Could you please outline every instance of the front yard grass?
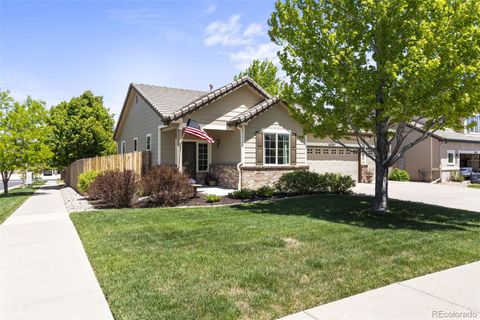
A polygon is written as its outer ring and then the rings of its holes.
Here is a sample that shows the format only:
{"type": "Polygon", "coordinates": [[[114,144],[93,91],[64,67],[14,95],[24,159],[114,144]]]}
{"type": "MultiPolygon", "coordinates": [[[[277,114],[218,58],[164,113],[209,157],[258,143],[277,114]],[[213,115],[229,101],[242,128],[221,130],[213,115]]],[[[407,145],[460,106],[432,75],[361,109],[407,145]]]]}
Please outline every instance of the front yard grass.
{"type": "Polygon", "coordinates": [[[480,259],[480,213],[470,212],[411,202],[391,201],[392,213],[387,216],[374,216],[369,213],[371,198],[360,196],[320,195],[229,207],[180,209],[127,209],[71,214],[73,220],[116,319],[272,319],[368,290],[406,279],[475,261],[480,259]]]}
{"type": "Polygon", "coordinates": [[[480,189],[480,184],[469,184],[468,187],[471,188],[475,188],[480,189]]]}
{"type": "Polygon", "coordinates": [[[45,183],[43,181],[39,181],[35,182],[32,188],[27,188],[23,189],[20,187],[13,189],[9,190],[9,194],[5,195],[4,193],[0,194],[0,225],[27,199],[36,191],[36,187],[45,183]]]}

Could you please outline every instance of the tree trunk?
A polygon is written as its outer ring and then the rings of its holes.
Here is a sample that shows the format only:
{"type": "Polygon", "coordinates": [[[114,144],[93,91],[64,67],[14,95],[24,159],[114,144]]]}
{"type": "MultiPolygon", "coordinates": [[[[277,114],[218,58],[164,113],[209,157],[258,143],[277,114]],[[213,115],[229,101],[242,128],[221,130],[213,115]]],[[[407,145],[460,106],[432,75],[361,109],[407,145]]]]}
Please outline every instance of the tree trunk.
{"type": "Polygon", "coordinates": [[[387,120],[377,122],[376,139],[376,149],[377,153],[375,161],[376,166],[375,167],[375,196],[373,206],[374,213],[383,214],[387,213],[389,209],[388,204],[388,173],[389,163],[386,163],[390,151],[390,147],[388,137],[388,129],[387,120]]]}
{"type": "Polygon", "coordinates": [[[373,211],[379,214],[383,214],[387,213],[389,209],[388,206],[388,167],[383,167],[377,159],[376,163],[375,176],[375,196],[373,206],[373,211]]]}
{"type": "Polygon", "coordinates": [[[5,172],[2,172],[1,176],[2,176],[3,185],[4,195],[8,195],[8,188],[9,174],[5,172]]]}

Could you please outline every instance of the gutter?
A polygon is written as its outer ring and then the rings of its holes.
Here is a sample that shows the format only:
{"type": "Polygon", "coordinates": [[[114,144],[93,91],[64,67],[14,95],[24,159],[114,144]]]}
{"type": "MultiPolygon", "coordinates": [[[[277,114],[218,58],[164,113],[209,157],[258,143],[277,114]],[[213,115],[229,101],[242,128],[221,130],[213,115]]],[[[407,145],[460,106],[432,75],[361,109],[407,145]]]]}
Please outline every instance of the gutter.
{"type": "Polygon", "coordinates": [[[245,125],[243,125],[239,127],[236,128],[240,130],[240,137],[241,157],[241,161],[236,165],[239,174],[238,189],[239,190],[243,189],[242,188],[242,173],[241,166],[243,165],[244,161],[244,135],[245,125]]]}

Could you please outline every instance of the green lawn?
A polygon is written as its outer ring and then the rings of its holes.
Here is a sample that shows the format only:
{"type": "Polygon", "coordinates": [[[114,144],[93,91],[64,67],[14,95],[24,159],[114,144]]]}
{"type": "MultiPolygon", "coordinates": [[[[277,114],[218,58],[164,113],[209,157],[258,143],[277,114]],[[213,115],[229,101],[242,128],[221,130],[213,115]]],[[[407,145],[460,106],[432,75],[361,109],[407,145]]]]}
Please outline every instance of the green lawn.
{"type": "Polygon", "coordinates": [[[476,188],[480,189],[480,184],[469,184],[468,187],[471,188],[476,188]]]}
{"type": "Polygon", "coordinates": [[[409,202],[391,201],[392,213],[388,216],[373,216],[368,213],[371,199],[366,197],[324,195],[229,207],[189,209],[153,209],[111,210],[99,212],[77,213],[71,215],[116,319],[271,319],[398,281],[478,260],[480,256],[480,214],[409,202]]]}
{"type": "Polygon", "coordinates": [[[40,181],[34,183],[34,188],[28,188],[22,189],[22,187],[9,190],[9,195],[0,194],[0,224],[4,222],[22,203],[34,193],[36,189],[35,187],[43,184],[44,182],[40,181]]]}

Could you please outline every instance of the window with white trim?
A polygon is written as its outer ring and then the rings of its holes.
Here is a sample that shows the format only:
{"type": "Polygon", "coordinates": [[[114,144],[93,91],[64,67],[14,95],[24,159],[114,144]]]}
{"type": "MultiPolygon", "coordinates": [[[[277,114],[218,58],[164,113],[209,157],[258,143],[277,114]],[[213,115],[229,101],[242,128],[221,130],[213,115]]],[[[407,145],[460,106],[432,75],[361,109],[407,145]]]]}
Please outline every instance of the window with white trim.
{"type": "Polygon", "coordinates": [[[138,138],[133,138],[133,149],[134,153],[136,151],[138,151],[138,138]]]}
{"type": "Polygon", "coordinates": [[[282,133],[264,132],[264,164],[271,165],[285,165],[289,164],[290,160],[290,133],[282,133]]]}
{"type": "Polygon", "coordinates": [[[448,150],[447,153],[447,165],[452,166],[456,165],[455,164],[455,151],[453,150],[448,150]]]}
{"type": "Polygon", "coordinates": [[[121,142],[120,149],[120,153],[123,154],[127,153],[126,152],[126,141],[124,140],[122,141],[121,142]]]}
{"type": "Polygon", "coordinates": [[[478,115],[467,119],[466,124],[468,125],[472,125],[472,127],[467,128],[467,132],[470,134],[479,134],[480,132],[480,115],[478,115]]]}
{"type": "Polygon", "coordinates": [[[146,137],[146,150],[149,151],[151,150],[151,134],[147,134],[146,137]]]}
{"type": "Polygon", "coordinates": [[[208,144],[206,143],[197,143],[197,171],[208,171],[208,144]]]}

